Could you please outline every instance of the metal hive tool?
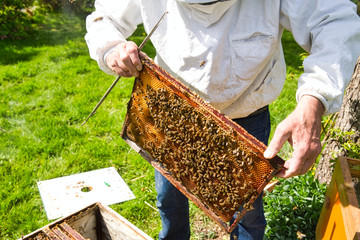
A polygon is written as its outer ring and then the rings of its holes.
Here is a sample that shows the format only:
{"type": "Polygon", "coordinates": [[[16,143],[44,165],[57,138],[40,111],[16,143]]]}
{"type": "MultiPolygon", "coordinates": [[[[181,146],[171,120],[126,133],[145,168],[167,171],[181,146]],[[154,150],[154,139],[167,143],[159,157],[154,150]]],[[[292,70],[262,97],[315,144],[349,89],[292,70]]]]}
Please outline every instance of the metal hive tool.
{"type": "Polygon", "coordinates": [[[125,120],[122,131],[122,138],[134,149],[138,152],[177,188],[228,233],[232,231],[247,211],[251,210],[253,203],[268,183],[283,165],[284,161],[277,156],[270,160],[266,160],[263,156],[266,146],[248,133],[237,124],[211,106],[179,81],[155,64],[152,60],[145,58],[143,62],[143,70],[135,81],[125,120]],[[231,220],[236,212],[236,219],[231,225],[227,223],[231,220]],[[237,211],[242,205],[244,210],[237,211]]]}

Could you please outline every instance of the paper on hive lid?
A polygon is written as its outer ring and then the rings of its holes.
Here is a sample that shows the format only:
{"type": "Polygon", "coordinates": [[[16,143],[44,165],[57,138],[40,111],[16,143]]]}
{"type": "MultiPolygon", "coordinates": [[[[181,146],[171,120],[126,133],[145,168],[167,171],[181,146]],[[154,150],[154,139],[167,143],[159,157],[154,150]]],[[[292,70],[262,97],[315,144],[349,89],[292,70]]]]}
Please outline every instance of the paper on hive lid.
{"type": "Polygon", "coordinates": [[[37,183],[44,206],[47,216],[49,220],[56,219],[65,216],[96,202],[100,202],[105,205],[109,205],[130,200],[135,198],[135,196],[119,174],[113,167],[57,178],[43,181],[37,183]]]}

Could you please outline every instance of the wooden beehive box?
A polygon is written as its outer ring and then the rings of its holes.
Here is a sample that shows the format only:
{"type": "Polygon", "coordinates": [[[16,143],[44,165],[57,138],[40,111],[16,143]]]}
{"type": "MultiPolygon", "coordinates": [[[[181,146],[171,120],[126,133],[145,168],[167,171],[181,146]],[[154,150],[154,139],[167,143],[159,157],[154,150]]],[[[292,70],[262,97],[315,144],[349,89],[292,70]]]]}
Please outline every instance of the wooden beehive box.
{"type": "Polygon", "coordinates": [[[316,231],[316,239],[337,239],[360,240],[360,210],[358,201],[352,178],[360,178],[360,160],[344,157],[339,157],[336,163],[331,182],[325,194],[325,200],[317,226],[316,231]]]}
{"type": "Polygon", "coordinates": [[[123,217],[108,207],[103,205],[100,203],[95,203],[73,214],[55,221],[44,227],[35,231],[28,235],[21,238],[21,240],[44,240],[48,239],[55,240],[131,240],[151,240],[151,238],[123,217]]]}

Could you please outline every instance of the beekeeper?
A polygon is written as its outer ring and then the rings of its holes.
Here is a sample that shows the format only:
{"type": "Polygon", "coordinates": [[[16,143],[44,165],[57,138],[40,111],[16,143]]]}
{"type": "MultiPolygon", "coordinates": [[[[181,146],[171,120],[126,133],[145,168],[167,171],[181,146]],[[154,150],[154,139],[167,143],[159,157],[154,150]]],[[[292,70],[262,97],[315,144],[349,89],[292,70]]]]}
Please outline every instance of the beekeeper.
{"type": "MultiPolygon", "coordinates": [[[[298,88],[296,93],[297,107],[284,121],[279,124],[264,156],[270,158],[277,154],[285,142],[289,141],[293,148],[292,157],[284,163],[286,169],[277,175],[286,178],[306,173],[314,163],[321,150],[320,140],[321,118],[324,114],[329,114],[338,111],[341,105],[344,91],[350,79],[357,59],[360,53],[360,23],[354,4],[347,0],[264,0],[258,1],[246,0],[98,0],[95,3],[96,10],[87,18],[87,33],[85,37],[90,51],[90,56],[97,61],[101,69],[107,73],[126,77],[137,76],[142,68],[136,43],[125,40],[135,31],[139,24],[143,24],[146,32],[150,31],[165,11],[169,12],[150,39],[156,50],[155,62],[185,84],[216,108],[237,122],[253,135],[266,144],[269,136],[270,128],[268,105],[277,98],[283,88],[286,72],[281,39],[284,29],[291,31],[296,41],[309,55],[303,62],[304,72],[298,80],[298,88]]],[[[189,239],[190,235],[188,202],[186,198],[156,171],[155,177],[158,196],[158,206],[162,221],[162,230],[159,235],[159,239],[189,239]]],[[[255,210],[248,212],[231,235],[231,238],[244,239],[263,239],[265,223],[261,196],[254,204],[255,210]]]]}

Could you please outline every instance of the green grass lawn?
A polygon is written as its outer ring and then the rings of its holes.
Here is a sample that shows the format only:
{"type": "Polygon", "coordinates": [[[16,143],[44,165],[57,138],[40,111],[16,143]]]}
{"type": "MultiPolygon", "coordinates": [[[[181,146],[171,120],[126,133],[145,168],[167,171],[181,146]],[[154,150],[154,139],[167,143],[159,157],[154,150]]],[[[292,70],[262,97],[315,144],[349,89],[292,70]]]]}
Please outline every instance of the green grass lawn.
{"type": "MultiPolygon", "coordinates": [[[[85,22],[84,17],[64,15],[50,15],[46,22],[32,38],[21,40],[0,40],[0,214],[0,239],[16,239],[49,223],[36,184],[40,181],[113,166],[124,179],[137,198],[124,203],[112,205],[111,207],[155,239],[161,227],[159,213],[148,205],[155,206],[156,198],[152,167],[134,151],[121,139],[120,134],[126,111],[126,106],[132,89],[133,79],[122,79],[108,97],[96,114],[83,128],[80,125],[115,78],[100,71],[96,62],[90,59],[84,38],[85,30],[85,22]]],[[[324,187],[314,182],[311,172],[307,175],[287,180],[280,180],[283,184],[265,198],[265,208],[268,222],[267,235],[268,239],[295,239],[297,230],[312,238],[321,205],[324,187]]],[[[289,33],[285,33],[284,40],[286,58],[288,62],[288,77],[282,94],[271,106],[273,132],[276,125],[290,113],[295,106],[295,93],[298,77],[302,73],[300,55],[304,51],[296,46],[289,33]]],[[[192,239],[217,239],[220,235],[216,226],[195,206],[191,205],[191,214],[193,234],[192,239]]],[[[146,35],[140,27],[132,38],[138,45],[146,35]]],[[[154,57],[154,50],[149,42],[144,50],[149,56],[154,57]]],[[[285,158],[289,155],[290,149],[287,145],[281,155],[285,158]]]]}

